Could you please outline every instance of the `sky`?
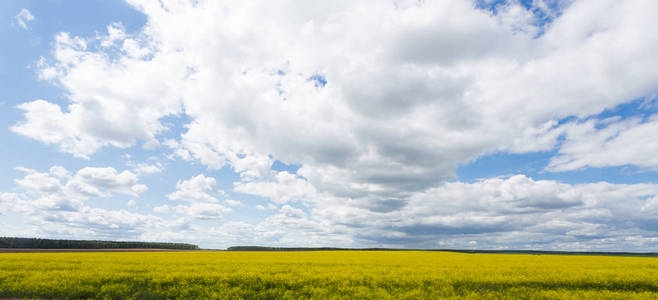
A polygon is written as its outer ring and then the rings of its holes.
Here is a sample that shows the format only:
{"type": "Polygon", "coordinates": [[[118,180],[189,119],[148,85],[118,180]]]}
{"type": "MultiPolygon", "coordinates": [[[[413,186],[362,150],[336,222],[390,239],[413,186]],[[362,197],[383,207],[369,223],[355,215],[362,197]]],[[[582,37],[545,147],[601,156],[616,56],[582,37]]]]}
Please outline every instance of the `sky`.
{"type": "Polygon", "coordinates": [[[11,0],[0,2],[0,209],[0,236],[184,242],[217,249],[238,245],[619,251],[655,251],[658,247],[658,41],[658,1],[485,0],[295,1],[134,0],[120,1],[11,0]]]}

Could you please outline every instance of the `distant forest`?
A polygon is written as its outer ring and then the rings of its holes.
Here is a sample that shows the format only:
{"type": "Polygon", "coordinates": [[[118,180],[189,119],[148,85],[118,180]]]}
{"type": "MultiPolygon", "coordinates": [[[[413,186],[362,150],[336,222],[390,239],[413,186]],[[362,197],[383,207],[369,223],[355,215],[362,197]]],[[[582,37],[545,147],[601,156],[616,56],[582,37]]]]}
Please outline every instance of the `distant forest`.
{"type": "Polygon", "coordinates": [[[63,240],[49,239],[27,238],[5,237],[0,237],[0,248],[15,248],[38,249],[132,249],[168,249],[191,250],[196,250],[200,248],[195,244],[176,243],[146,242],[122,241],[109,241],[87,240],[63,240]]]}

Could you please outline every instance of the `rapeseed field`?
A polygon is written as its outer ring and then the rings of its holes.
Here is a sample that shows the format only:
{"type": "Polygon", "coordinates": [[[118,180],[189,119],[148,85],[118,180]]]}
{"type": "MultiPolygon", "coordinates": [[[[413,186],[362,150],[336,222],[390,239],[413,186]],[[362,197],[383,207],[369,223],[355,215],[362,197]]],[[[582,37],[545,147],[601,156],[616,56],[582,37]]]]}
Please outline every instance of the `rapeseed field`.
{"type": "Polygon", "coordinates": [[[343,298],[354,299],[434,299],[443,298],[466,299],[489,298],[499,299],[514,298],[537,299],[658,299],[658,259],[637,257],[530,255],[485,254],[409,251],[320,251],[316,252],[170,252],[146,253],[0,253],[0,297],[82,299],[86,298],[127,299],[304,299],[312,298],[327,299],[343,298]]]}

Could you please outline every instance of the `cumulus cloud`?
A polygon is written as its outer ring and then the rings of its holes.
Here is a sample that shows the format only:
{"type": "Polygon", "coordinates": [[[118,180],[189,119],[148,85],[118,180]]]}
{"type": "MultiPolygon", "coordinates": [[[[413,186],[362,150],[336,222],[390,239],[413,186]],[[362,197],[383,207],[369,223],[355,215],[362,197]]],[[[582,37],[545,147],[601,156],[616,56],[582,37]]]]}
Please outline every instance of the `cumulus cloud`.
{"type": "Polygon", "coordinates": [[[144,163],[140,163],[135,166],[134,171],[135,173],[140,174],[154,174],[163,172],[165,166],[161,163],[150,164],[144,163]]]}
{"type": "MultiPolygon", "coordinates": [[[[159,239],[197,242],[209,247],[225,247],[238,244],[249,244],[362,247],[366,246],[444,248],[468,248],[475,244],[481,248],[565,249],[576,250],[650,250],[658,246],[656,212],[658,208],[658,184],[615,184],[603,182],[583,184],[570,184],[549,180],[534,180],[523,175],[501,178],[490,178],[471,183],[447,182],[424,191],[412,193],[393,209],[372,208],[373,198],[338,197],[310,192],[308,196],[317,200],[313,203],[288,201],[279,208],[260,206],[261,210],[275,210],[261,221],[252,223],[232,221],[205,225],[198,222],[219,222],[233,212],[230,207],[199,198],[175,205],[160,205],[153,209],[159,216],[117,210],[94,208],[88,205],[93,194],[70,189],[70,182],[78,180],[82,170],[56,185],[54,174],[22,169],[28,174],[14,182],[23,191],[16,193],[0,193],[0,213],[18,213],[24,216],[30,232],[52,236],[76,235],[85,237],[159,239]],[[53,183],[39,185],[35,182],[53,183]]],[[[98,183],[97,187],[101,194],[120,193],[113,185],[98,183]]],[[[196,176],[186,182],[206,182],[212,187],[207,177],[196,176]]]]}
{"type": "MultiPolygon", "coordinates": [[[[224,191],[216,189],[216,182],[214,178],[205,176],[200,174],[187,180],[179,181],[176,185],[177,190],[165,196],[170,200],[189,202],[186,204],[182,204],[171,208],[167,205],[155,207],[154,211],[161,213],[167,213],[171,212],[191,218],[203,220],[221,219],[227,213],[231,212],[232,209],[223,205],[219,204],[220,200],[216,197],[224,195],[224,191]]],[[[230,200],[223,201],[230,206],[240,205],[240,201],[230,200]]]]}
{"type": "Polygon", "coordinates": [[[25,8],[24,8],[20,10],[20,12],[15,16],[15,20],[20,27],[24,29],[28,29],[28,23],[34,20],[35,18],[29,10],[25,8]]]}
{"type": "MultiPolygon", "coordinates": [[[[192,227],[187,234],[201,240],[211,241],[205,234],[230,244],[302,245],[315,246],[338,245],[348,247],[380,246],[389,247],[455,248],[519,249],[626,250],[649,251],[658,245],[655,211],[658,188],[657,184],[614,184],[603,182],[573,185],[547,180],[534,180],[522,175],[505,178],[491,178],[472,183],[452,182],[412,195],[404,207],[390,211],[376,211],[355,208],[350,199],[329,199],[306,211],[287,204],[258,224],[229,222],[215,228],[192,227]]],[[[175,232],[166,236],[175,237],[175,232]]]]}
{"type": "Polygon", "coordinates": [[[652,238],[656,236],[655,215],[651,213],[655,196],[658,192],[658,184],[613,184],[604,182],[574,185],[545,180],[535,181],[521,174],[507,178],[492,178],[472,183],[452,182],[412,195],[403,208],[387,212],[378,212],[365,209],[355,210],[349,202],[341,198],[329,203],[325,202],[313,209],[313,219],[328,220],[333,224],[346,226],[356,239],[362,239],[361,243],[372,243],[380,245],[415,245],[431,248],[447,246],[468,247],[467,241],[477,240],[480,247],[496,248],[500,247],[574,249],[600,248],[605,249],[623,249],[631,246],[623,240],[630,235],[644,241],[643,249],[650,249],[655,243],[652,238]]]}
{"type": "Polygon", "coordinates": [[[50,103],[44,100],[38,100],[31,102],[22,104],[17,107],[26,111],[26,120],[16,125],[11,128],[14,132],[40,141],[47,144],[57,144],[62,151],[73,153],[79,157],[88,158],[88,155],[99,149],[103,143],[98,141],[94,141],[82,136],[73,129],[70,128],[73,122],[72,118],[62,113],[61,109],[58,105],[50,103]]]}
{"type": "Polygon", "coordinates": [[[65,168],[61,166],[53,166],[49,169],[49,173],[58,178],[70,178],[72,175],[72,173],[65,168]]]}
{"type": "Polygon", "coordinates": [[[122,194],[136,197],[148,189],[146,185],[138,183],[138,176],[129,171],[117,172],[117,170],[111,167],[102,168],[86,167],[79,170],[74,174],[60,166],[52,166],[48,172],[40,172],[36,170],[19,167],[17,169],[26,173],[23,178],[14,180],[17,186],[21,188],[25,193],[19,198],[23,199],[14,203],[22,206],[22,211],[30,211],[32,206],[39,208],[46,208],[52,210],[64,210],[75,211],[83,207],[84,202],[93,197],[110,197],[116,194],[122,194]]]}
{"type": "MultiPolygon", "coordinates": [[[[0,193],[0,213],[11,213],[23,216],[23,230],[30,235],[47,236],[69,238],[73,236],[93,238],[104,238],[121,239],[138,237],[148,229],[159,228],[167,225],[157,217],[124,211],[91,207],[92,200],[102,198],[115,198],[121,194],[136,197],[148,188],[138,182],[137,176],[129,171],[118,172],[113,168],[98,168],[88,167],[72,172],[60,166],[52,166],[47,173],[20,167],[16,169],[27,173],[21,178],[14,181],[20,192],[12,193],[0,193]]],[[[135,207],[136,201],[132,199],[127,202],[128,207],[135,207]]]]}
{"type": "Polygon", "coordinates": [[[53,228],[46,229],[45,232],[60,230],[65,230],[78,236],[92,236],[118,239],[124,239],[128,237],[136,237],[147,228],[155,226],[155,224],[161,222],[159,219],[151,216],[128,212],[124,210],[111,210],[87,207],[84,207],[78,211],[57,211],[43,216],[42,222],[53,226],[53,228]]]}
{"type": "Polygon", "coordinates": [[[59,191],[62,187],[61,183],[59,179],[51,176],[51,174],[47,173],[40,173],[35,170],[19,167],[18,170],[23,171],[27,173],[25,177],[14,181],[17,185],[28,190],[31,190],[41,192],[55,192],[59,191]]]}
{"type": "Polygon", "coordinates": [[[153,211],[158,213],[165,214],[169,213],[171,210],[169,206],[167,205],[162,205],[154,207],[153,211]]]}
{"type": "MultiPolygon", "coordinates": [[[[521,153],[558,150],[547,169],[552,172],[627,163],[655,169],[651,140],[646,147],[623,147],[651,135],[655,120],[613,120],[601,126],[592,116],[632,100],[649,96],[658,84],[658,37],[655,1],[533,1],[530,10],[516,1],[500,2],[492,12],[469,1],[335,1],[317,4],[300,1],[245,2],[128,0],[149,19],[139,32],[129,33],[118,23],[109,24],[106,33],[93,37],[76,37],[62,32],[55,37],[53,57],[40,63],[39,76],[64,88],[69,102],[63,106],[41,99],[21,104],[25,118],[11,128],[15,132],[86,159],[104,147],[128,148],[143,142],[143,149],[166,146],[171,158],[200,163],[212,170],[228,166],[241,175],[233,187],[236,192],[264,197],[282,207],[262,225],[235,222],[207,230],[223,237],[221,230],[251,231],[266,241],[318,240],[321,233],[345,244],[425,245],[420,240],[437,241],[438,245],[464,245],[478,238],[478,245],[541,243],[553,241],[574,247],[600,242],[602,248],[625,235],[638,237],[635,242],[652,237],[651,217],[639,210],[655,193],[653,185],[572,185],[550,181],[535,181],[523,176],[469,183],[453,182],[458,165],[495,152],[521,153]],[[162,135],[170,129],[162,118],[185,114],[184,131],[165,140],[162,135]],[[274,161],[301,166],[295,173],[271,171],[274,161]],[[589,121],[560,123],[570,117],[589,121]],[[307,205],[308,211],[292,206],[307,205]]],[[[180,181],[167,199],[188,202],[178,206],[158,206],[158,213],[174,212],[182,216],[177,227],[185,234],[199,229],[189,219],[218,218],[229,210],[221,207],[215,179],[201,175],[180,181]]],[[[135,178],[144,171],[89,170],[73,175],[79,193],[99,196],[111,193],[134,195],[144,191],[135,178]]],[[[40,181],[43,188],[62,189],[50,177],[36,174],[15,183],[26,188],[40,181]]]]}
{"type": "Polygon", "coordinates": [[[226,201],[225,199],[226,204],[228,204],[230,206],[234,206],[234,207],[238,206],[242,206],[244,204],[240,201],[231,199],[227,199],[226,201]]]}
{"type": "Polygon", "coordinates": [[[211,177],[207,177],[202,174],[200,174],[187,180],[178,181],[176,185],[177,190],[174,192],[167,195],[167,198],[171,200],[179,200],[193,202],[199,202],[197,201],[215,203],[220,202],[216,197],[224,194],[223,190],[216,190],[216,180],[211,177]]]}
{"type": "Polygon", "coordinates": [[[309,202],[314,200],[316,192],[314,187],[306,180],[283,170],[282,172],[273,172],[270,177],[260,181],[238,182],[235,183],[234,190],[244,194],[250,194],[260,196],[279,204],[294,201],[305,201],[309,202]]]}
{"type": "Polygon", "coordinates": [[[213,203],[194,202],[188,205],[179,205],[174,208],[174,211],[179,214],[184,215],[198,219],[204,219],[208,220],[213,219],[221,219],[225,213],[231,212],[231,209],[219,204],[213,203]]]}
{"type": "Polygon", "coordinates": [[[76,172],[75,180],[71,182],[71,186],[77,189],[100,196],[105,194],[99,190],[103,189],[107,191],[136,196],[149,188],[145,185],[138,183],[138,176],[130,171],[125,171],[118,173],[113,167],[99,168],[86,167],[76,172]]]}
{"type": "MultiPolygon", "coordinates": [[[[71,102],[64,111],[59,105],[42,100],[22,104],[18,107],[25,111],[26,120],[12,127],[13,132],[50,144],[57,144],[61,150],[83,158],[87,158],[104,146],[126,148],[135,144],[138,140],[153,141],[156,134],[167,129],[158,121],[163,116],[179,113],[181,108],[175,80],[165,71],[159,81],[154,78],[154,74],[143,73],[150,66],[165,66],[154,60],[144,60],[138,49],[124,48],[117,50],[125,58],[118,60],[111,60],[107,53],[93,51],[91,46],[100,42],[94,38],[88,40],[78,37],[72,37],[67,33],[59,33],[55,39],[55,62],[51,65],[42,62],[40,76],[43,80],[55,80],[71,93],[71,102]],[[107,71],[115,74],[103,80],[96,80],[105,76],[107,71]],[[143,78],[133,78],[139,73],[143,78]]],[[[122,40],[125,46],[130,41],[139,46],[141,42],[126,38],[122,40]]],[[[119,29],[112,27],[111,32],[119,29]]]]}
{"type": "Polygon", "coordinates": [[[579,123],[571,123],[564,126],[565,138],[558,155],[552,158],[546,169],[553,171],[566,171],[582,169],[590,167],[604,167],[633,165],[650,170],[658,170],[658,157],[654,154],[658,152],[658,141],[655,137],[655,133],[658,132],[658,115],[653,115],[645,120],[637,117],[623,120],[616,119],[594,120],[589,120],[579,123]]]}
{"type": "Polygon", "coordinates": [[[658,44],[653,15],[647,13],[656,9],[653,1],[611,1],[546,4],[539,0],[530,10],[511,0],[493,13],[465,1],[419,2],[335,2],[318,5],[272,1],[264,4],[229,3],[230,11],[213,1],[186,2],[135,0],[128,1],[150,20],[138,34],[126,33],[121,24],[110,24],[105,35],[89,38],[73,37],[63,32],[56,37],[54,60],[43,64],[41,77],[56,82],[69,92],[70,103],[66,109],[42,100],[22,104],[26,119],[12,128],[16,133],[59,146],[61,150],[86,158],[104,146],[129,147],[140,141],[157,144],[158,135],[168,129],[159,119],[184,112],[191,120],[182,136],[166,142],[182,160],[197,160],[215,170],[228,164],[248,181],[265,178],[274,159],[303,166],[299,173],[317,189],[344,196],[372,194],[402,196],[429,188],[455,176],[455,168],[461,163],[495,151],[525,152],[550,150],[556,146],[557,133],[550,124],[569,116],[587,116],[650,93],[658,83],[658,60],[649,45],[658,44]],[[537,11],[551,18],[551,23],[540,22],[537,11]],[[628,11],[632,18],[613,12],[628,11]]]}

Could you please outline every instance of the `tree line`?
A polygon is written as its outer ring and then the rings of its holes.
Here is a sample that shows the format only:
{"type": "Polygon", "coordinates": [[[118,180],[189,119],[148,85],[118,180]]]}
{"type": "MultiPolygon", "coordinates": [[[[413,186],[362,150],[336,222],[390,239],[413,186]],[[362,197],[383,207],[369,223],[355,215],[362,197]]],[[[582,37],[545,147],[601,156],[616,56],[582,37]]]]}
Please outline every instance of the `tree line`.
{"type": "Polygon", "coordinates": [[[5,237],[0,237],[0,248],[16,248],[39,249],[128,249],[132,248],[137,249],[168,249],[191,250],[195,250],[199,249],[198,245],[182,243],[148,242],[124,241],[111,241],[89,240],[65,240],[51,239],[29,238],[5,237]]]}

